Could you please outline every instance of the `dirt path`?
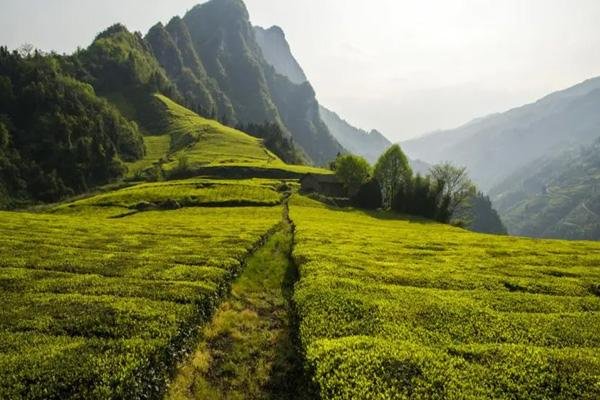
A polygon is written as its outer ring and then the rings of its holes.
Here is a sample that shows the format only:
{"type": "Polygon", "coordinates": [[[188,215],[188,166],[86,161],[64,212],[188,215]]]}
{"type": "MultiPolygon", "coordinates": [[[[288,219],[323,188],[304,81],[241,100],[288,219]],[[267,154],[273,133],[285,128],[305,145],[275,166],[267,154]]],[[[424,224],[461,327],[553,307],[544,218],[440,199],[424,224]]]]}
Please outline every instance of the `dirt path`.
{"type": "Polygon", "coordinates": [[[290,301],[297,275],[296,269],[290,260],[293,237],[293,228],[287,216],[287,204],[285,204],[283,221],[279,229],[268,239],[266,243],[249,258],[242,274],[233,285],[230,298],[221,305],[210,324],[204,329],[203,338],[194,354],[181,366],[166,395],[167,400],[297,399],[305,397],[301,388],[302,370],[297,351],[291,315],[290,301]]]}

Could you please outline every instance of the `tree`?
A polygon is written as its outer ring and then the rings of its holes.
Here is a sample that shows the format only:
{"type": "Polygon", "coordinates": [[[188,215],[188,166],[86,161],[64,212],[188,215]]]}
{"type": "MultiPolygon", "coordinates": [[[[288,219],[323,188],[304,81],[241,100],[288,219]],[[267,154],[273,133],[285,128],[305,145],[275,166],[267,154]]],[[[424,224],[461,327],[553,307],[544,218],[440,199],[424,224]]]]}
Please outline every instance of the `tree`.
{"type": "Polygon", "coordinates": [[[381,187],[376,179],[372,178],[366,182],[361,185],[357,193],[352,199],[353,204],[357,207],[370,210],[374,210],[380,208],[382,204],[381,191],[381,187]]]}
{"type": "Polygon", "coordinates": [[[364,183],[371,177],[371,167],[367,161],[362,157],[354,155],[347,154],[345,155],[338,156],[335,162],[335,172],[337,177],[344,185],[350,196],[351,197],[357,193],[363,183],[364,183]]]}
{"type": "Polygon", "coordinates": [[[430,175],[441,187],[443,197],[448,197],[447,212],[450,218],[460,206],[465,204],[468,200],[476,194],[476,190],[475,186],[469,178],[465,167],[459,168],[447,162],[433,166],[430,170],[430,175]]]}
{"type": "Polygon", "coordinates": [[[379,159],[375,165],[374,176],[381,186],[383,205],[384,208],[389,208],[393,205],[394,198],[399,191],[401,187],[408,184],[412,177],[412,171],[409,165],[407,157],[402,151],[399,145],[394,145],[387,150],[379,159]]]}

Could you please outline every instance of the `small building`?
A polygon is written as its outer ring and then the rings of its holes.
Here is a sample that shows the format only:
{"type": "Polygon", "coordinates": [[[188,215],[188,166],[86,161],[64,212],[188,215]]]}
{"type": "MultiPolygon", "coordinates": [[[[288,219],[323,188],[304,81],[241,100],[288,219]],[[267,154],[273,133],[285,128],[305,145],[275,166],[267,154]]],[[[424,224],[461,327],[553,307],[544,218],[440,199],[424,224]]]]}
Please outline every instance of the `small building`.
{"type": "Polygon", "coordinates": [[[347,192],[342,182],[340,182],[336,176],[332,174],[331,175],[317,174],[307,174],[300,179],[301,188],[300,193],[305,194],[316,193],[327,197],[336,198],[347,198],[347,192]]]}

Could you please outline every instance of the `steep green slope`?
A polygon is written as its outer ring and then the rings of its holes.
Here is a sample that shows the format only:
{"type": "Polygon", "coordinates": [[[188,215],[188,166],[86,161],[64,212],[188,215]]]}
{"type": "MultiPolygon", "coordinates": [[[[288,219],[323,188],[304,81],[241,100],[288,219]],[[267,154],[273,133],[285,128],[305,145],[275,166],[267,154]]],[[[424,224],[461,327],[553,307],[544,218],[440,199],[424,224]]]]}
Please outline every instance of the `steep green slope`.
{"type": "Polygon", "coordinates": [[[0,48],[0,207],[5,207],[21,201],[55,201],[65,196],[79,193],[121,177],[125,170],[122,161],[134,161],[145,155],[142,139],[137,126],[121,116],[115,108],[97,96],[92,87],[68,76],[63,69],[59,57],[36,54],[24,58],[15,53],[9,53],[6,48],[0,48]]]}
{"type": "Polygon", "coordinates": [[[527,166],[493,189],[491,195],[510,232],[514,234],[542,237],[551,237],[573,239],[600,239],[600,138],[592,145],[580,149],[567,151],[558,156],[539,160],[527,166]]]}
{"type": "Polygon", "coordinates": [[[407,219],[388,214],[333,209],[307,199],[293,197],[290,203],[290,215],[296,227],[293,256],[299,267],[300,277],[294,296],[299,316],[300,339],[321,398],[326,399],[552,399],[598,398],[600,394],[600,286],[600,243],[589,242],[546,241],[477,234],[427,221],[407,219]]]}
{"type": "Polygon", "coordinates": [[[181,106],[164,96],[156,96],[164,106],[167,121],[166,130],[171,137],[171,151],[187,157],[187,161],[193,166],[228,164],[238,165],[247,164],[272,164],[283,165],[283,162],[265,148],[260,140],[241,132],[223,125],[213,120],[206,119],[181,106]]]}
{"type": "Polygon", "coordinates": [[[129,167],[140,172],[140,165],[151,169],[150,174],[165,174],[169,177],[187,177],[199,174],[234,176],[244,175],[250,177],[254,176],[295,177],[307,173],[331,173],[330,171],[307,166],[286,164],[266,148],[262,140],[212,120],[204,118],[158,93],[154,97],[157,113],[155,117],[163,128],[161,136],[148,136],[144,138],[148,143],[155,142],[164,150],[167,139],[169,145],[168,150],[162,154],[155,153],[155,159],[148,158],[129,167]]]}

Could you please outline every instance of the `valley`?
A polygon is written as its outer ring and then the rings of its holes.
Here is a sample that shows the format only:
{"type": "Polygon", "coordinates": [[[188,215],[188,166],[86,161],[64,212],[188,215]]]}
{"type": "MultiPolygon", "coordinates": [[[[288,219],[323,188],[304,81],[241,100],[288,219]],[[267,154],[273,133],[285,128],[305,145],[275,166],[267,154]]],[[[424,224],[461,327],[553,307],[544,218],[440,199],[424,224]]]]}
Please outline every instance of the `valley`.
{"type": "Polygon", "coordinates": [[[209,0],[164,23],[155,23],[144,35],[118,23],[100,32],[87,47],[62,55],[24,48],[14,52],[0,46],[0,302],[0,400],[179,400],[600,399],[600,120],[596,111],[600,96],[599,77],[522,107],[483,118],[453,130],[437,132],[397,145],[375,129],[359,129],[321,103],[281,27],[254,27],[243,0],[209,0]]]}

